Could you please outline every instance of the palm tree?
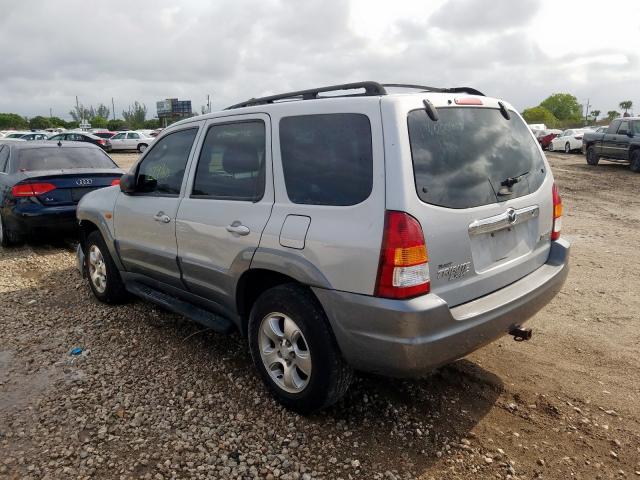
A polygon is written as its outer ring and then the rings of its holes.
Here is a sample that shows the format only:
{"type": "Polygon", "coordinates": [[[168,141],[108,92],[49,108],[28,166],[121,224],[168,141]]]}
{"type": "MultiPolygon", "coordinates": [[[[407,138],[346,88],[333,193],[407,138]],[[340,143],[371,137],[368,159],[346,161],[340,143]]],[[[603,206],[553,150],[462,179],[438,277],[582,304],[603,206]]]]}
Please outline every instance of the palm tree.
{"type": "Polygon", "coordinates": [[[591,112],[591,116],[593,116],[594,120],[594,122],[597,122],[597,119],[601,112],[600,110],[594,110],[591,112]]]}
{"type": "Polygon", "coordinates": [[[620,114],[618,111],[612,110],[613,111],[608,111],[607,114],[608,120],[611,121],[616,118],[620,116],[620,114]]]}
{"type": "Polygon", "coordinates": [[[619,103],[619,107],[624,110],[624,116],[628,116],[628,110],[630,110],[632,108],[633,102],[629,100],[625,101],[623,101],[619,103]]]}

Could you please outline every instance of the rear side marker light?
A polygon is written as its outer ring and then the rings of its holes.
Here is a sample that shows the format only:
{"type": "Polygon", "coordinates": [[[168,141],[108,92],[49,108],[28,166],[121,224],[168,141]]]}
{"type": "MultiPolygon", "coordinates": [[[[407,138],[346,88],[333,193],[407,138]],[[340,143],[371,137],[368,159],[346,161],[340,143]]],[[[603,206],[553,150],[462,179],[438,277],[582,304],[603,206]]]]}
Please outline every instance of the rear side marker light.
{"type": "Polygon", "coordinates": [[[56,189],[55,185],[48,183],[25,183],[16,185],[12,188],[11,192],[14,197],[29,197],[42,195],[56,189]]]}
{"type": "Polygon", "coordinates": [[[385,223],[375,295],[383,298],[405,299],[425,294],[430,291],[430,282],[427,250],[421,226],[415,218],[404,212],[392,211],[387,211],[385,217],[385,223]]]}
{"type": "Polygon", "coordinates": [[[554,183],[552,188],[553,202],[553,225],[551,235],[551,241],[559,240],[562,226],[562,216],[563,210],[562,201],[558,191],[557,185],[554,183]]]}
{"type": "Polygon", "coordinates": [[[120,184],[120,180],[119,178],[117,179],[112,180],[111,185],[111,186],[115,186],[120,184]]]}
{"type": "Polygon", "coordinates": [[[463,98],[455,98],[454,100],[455,104],[460,105],[483,105],[483,103],[480,99],[472,97],[465,97],[463,98]]]}

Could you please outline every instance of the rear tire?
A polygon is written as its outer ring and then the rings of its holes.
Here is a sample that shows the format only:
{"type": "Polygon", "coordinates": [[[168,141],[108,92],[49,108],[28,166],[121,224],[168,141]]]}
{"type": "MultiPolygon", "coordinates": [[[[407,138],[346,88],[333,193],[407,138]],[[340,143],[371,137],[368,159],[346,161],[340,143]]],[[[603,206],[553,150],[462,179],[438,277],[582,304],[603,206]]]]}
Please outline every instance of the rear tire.
{"type": "Polygon", "coordinates": [[[567,154],[571,153],[571,147],[569,142],[565,143],[564,152],[567,154]]]}
{"type": "Polygon", "coordinates": [[[343,359],[329,326],[325,313],[318,301],[306,287],[292,283],[276,286],[266,291],[257,299],[250,313],[248,332],[248,340],[254,364],[262,380],[279,402],[289,409],[305,414],[334,404],[345,394],[352,380],[353,372],[343,359]]]}
{"type": "Polygon", "coordinates": [[[125,288],[117,268],[110,254],[106,244],[102,236],[99,231],[93,231],[87,237],[84,248],[85,257],[84,266],[86,275],[89,281],[90,288],[97,299],[102,302],[109,304],[118,304],[126,302],[129,298],[129,295],[125,288]]]}
{"type": "Polygon", "coordinates": [[[549,152],[553,152],[554,151],[553,147],[553,144],[554,143],[550,142],[547,148],[547,149],[549,152]]]}
{"type": "Polygon", "coordinates": [[[591,146],[587,148],[586,156],[586,160],[589,165],[596,166],[598,165],[600,159],[595,150],[595,146],[591,146]]]}
{"type": "Polygon", "coordinates": [[[148,145],[146,144],[140,144],[137,146],[137,150],[139,153],[143,153],[148,147],[148,145]]]}
{"type": "Polygon", "coordinates": [[[637,150],[632,151],[630,161],[630,170],[637,173],[640,173],[640,149],[635,149],[637,150]]]}
{"type": "Polygon", "coordinates": [[[6,227],[6,223],[3,217],[0,213],[0,244],[3,248],[7,248],[22,243],[23,239],[19,234],[10,230],[6,227]]]}

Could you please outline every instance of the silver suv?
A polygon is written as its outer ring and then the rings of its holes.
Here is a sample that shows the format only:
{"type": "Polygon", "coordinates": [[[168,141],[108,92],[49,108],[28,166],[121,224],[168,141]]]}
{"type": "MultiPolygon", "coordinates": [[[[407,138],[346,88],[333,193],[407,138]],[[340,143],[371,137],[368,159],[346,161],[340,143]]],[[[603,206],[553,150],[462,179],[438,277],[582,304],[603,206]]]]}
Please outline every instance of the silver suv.
{"type": "Polygon", "coordinates": [[[521,341],[531,335],[522,325],[557,293],[567,276],[569,244],[560,238],[562,205],[544,154],[519,114],[508,103],[485,96],[471,88],[436,88],[363,82],[253,99],[218,112],[184,120],[163,131],[118,186],[86,194],[77,209],[82,235],[79,259],[95,296],[106,303],[122,302],[132,293],[219,331],[239,330],[246,338],[259,375],[281,403],[302,413],[335,403],[347,391],[354,369],[394,376],[420,376],[440,365],[451,362],[509,332],[521,341]]]}

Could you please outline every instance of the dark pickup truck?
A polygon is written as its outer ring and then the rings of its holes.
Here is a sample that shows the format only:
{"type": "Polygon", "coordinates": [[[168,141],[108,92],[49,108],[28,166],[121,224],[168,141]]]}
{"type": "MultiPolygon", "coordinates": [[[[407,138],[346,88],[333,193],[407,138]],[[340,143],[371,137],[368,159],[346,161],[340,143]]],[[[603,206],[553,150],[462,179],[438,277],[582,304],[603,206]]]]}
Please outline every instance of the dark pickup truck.
{"type": "Polygon", "coordinates": [[[630,164],[630,169],[635,172],[640,172],[640,117],[627,117],[618,119],[612,121],[608,129],[605,133],[585,133],[583,137],[582,151],[585,153],[588,165],[597,165],[600,159],[604,159],[610,161],[630,164]]]}

